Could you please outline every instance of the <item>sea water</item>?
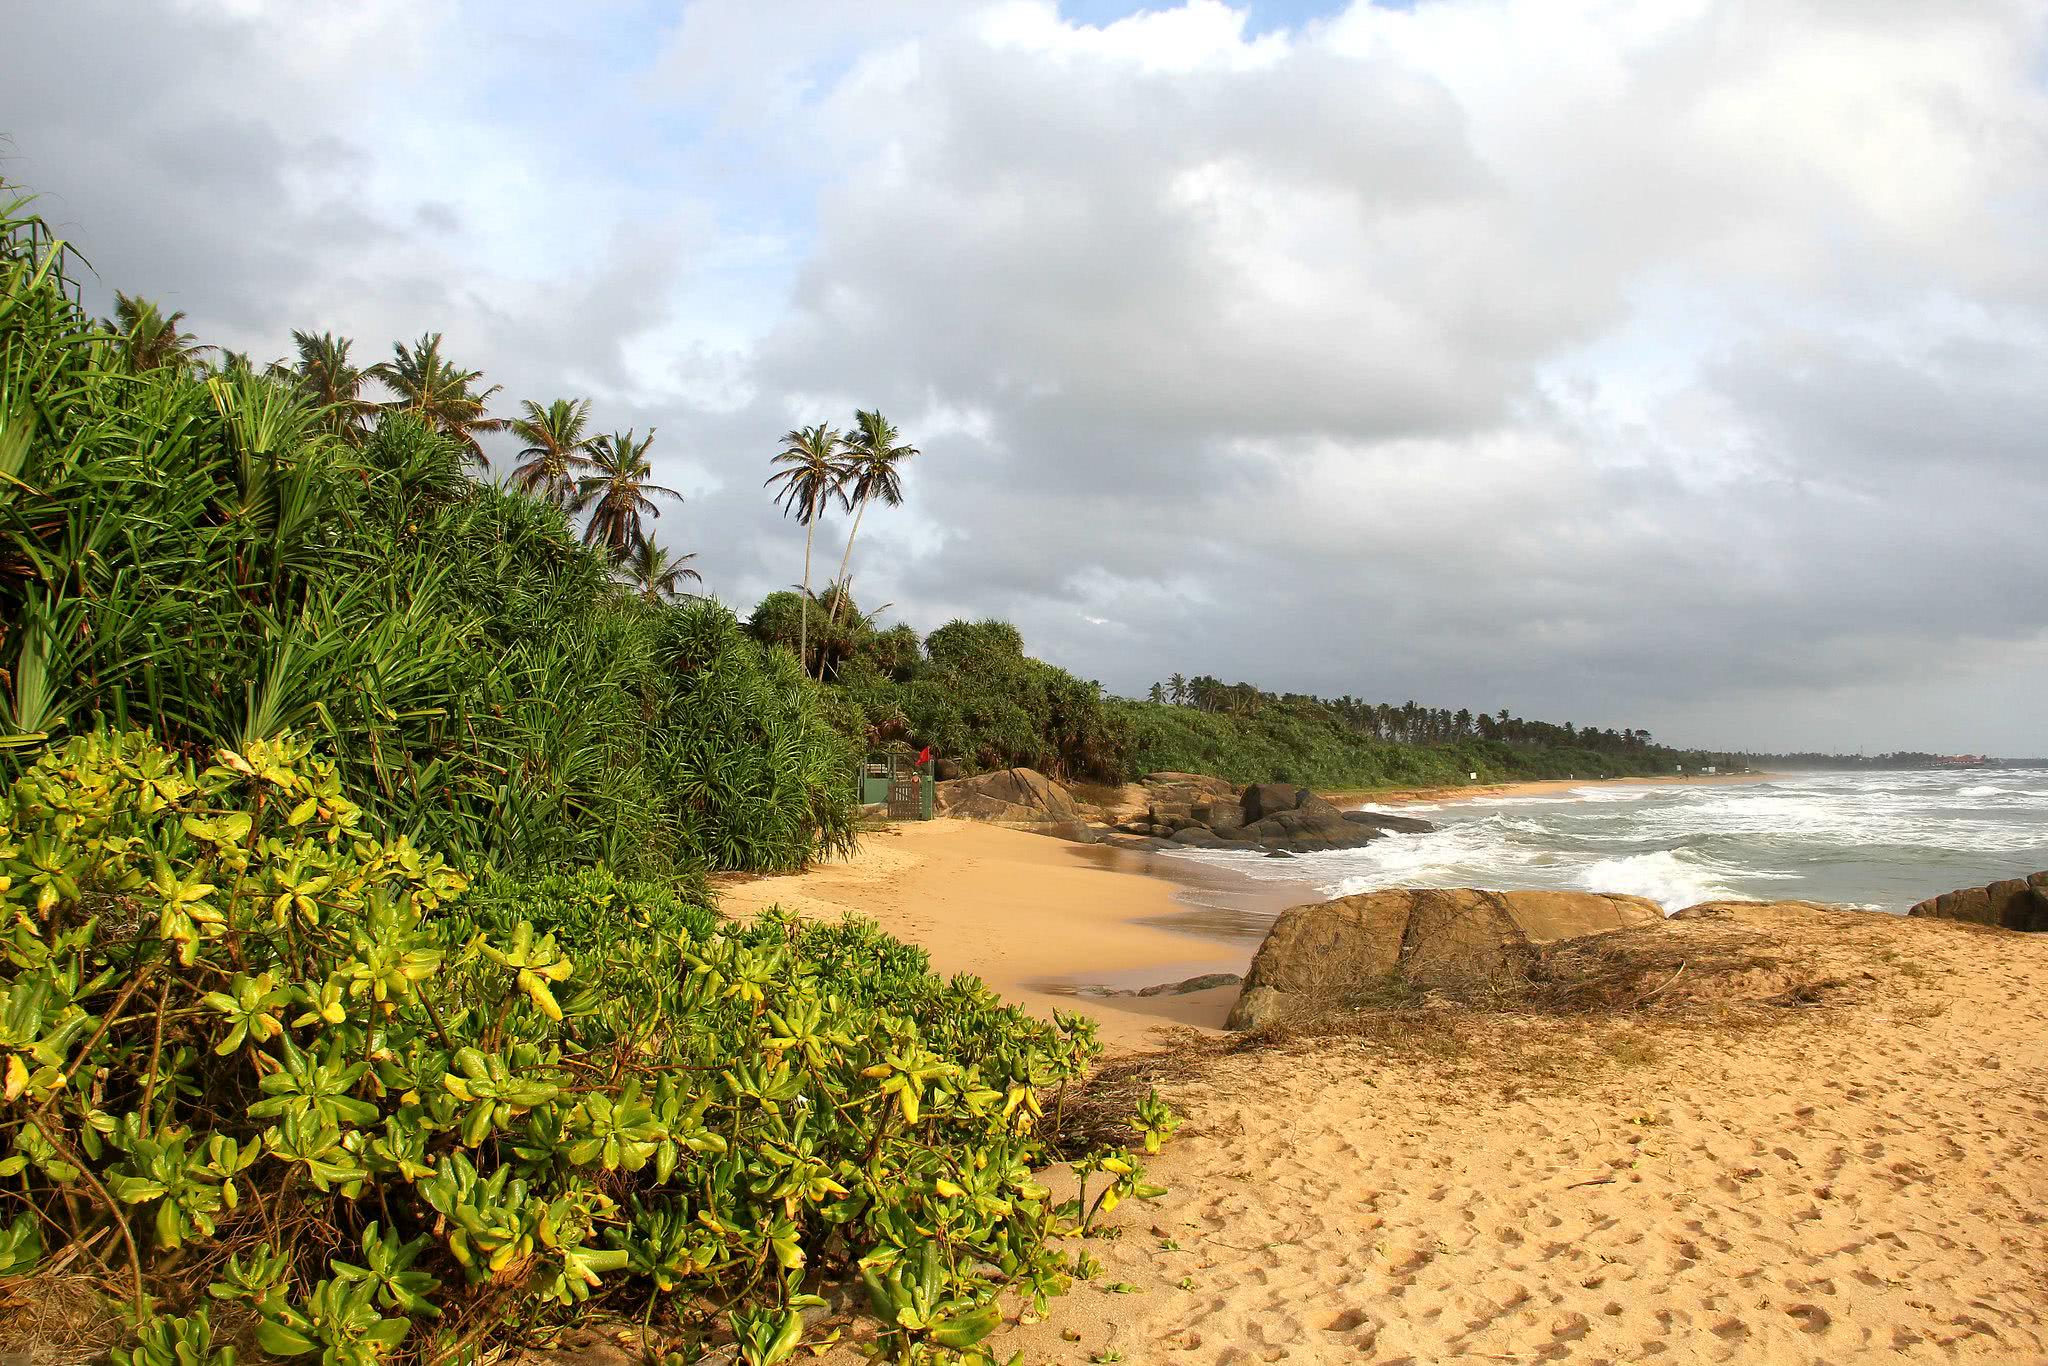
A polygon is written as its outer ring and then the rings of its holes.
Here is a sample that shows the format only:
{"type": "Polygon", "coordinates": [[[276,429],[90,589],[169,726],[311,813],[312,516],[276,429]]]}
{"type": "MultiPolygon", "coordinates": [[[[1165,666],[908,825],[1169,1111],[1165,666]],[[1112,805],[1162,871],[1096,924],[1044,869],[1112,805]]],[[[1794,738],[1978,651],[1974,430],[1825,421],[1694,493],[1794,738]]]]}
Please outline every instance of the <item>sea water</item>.
{"type": "Polygon", "coordinates": [[[1493,797],[1383,809],[1424,816],[1440,827],[1432,833],[1388,836],[1360,849],[1306,854],[1286,861],[1244,851],[1192,851],[1178,856],[1226,866],[1254,878],[1310,883],[1331,897],[1395,886],[1479,887],[1496,890],[1567,889],[1638,894],[1670,911],[1712,899],[1809,900],[1897,912],[1940,892],[2048,869],[2048,769],[1976,769],[1926,772],[1798,773],[1750,784],[1588,786],[1555,795],[1493,797]]]}

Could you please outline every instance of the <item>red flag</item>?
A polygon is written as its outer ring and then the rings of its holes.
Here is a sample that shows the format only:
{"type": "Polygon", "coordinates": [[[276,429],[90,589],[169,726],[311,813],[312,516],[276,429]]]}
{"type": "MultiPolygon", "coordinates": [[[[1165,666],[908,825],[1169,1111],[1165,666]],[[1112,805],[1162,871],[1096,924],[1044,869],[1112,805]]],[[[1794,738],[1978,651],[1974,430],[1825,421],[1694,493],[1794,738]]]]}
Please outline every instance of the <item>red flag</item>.
{"type": "Polygon", "coordinates": [[[921,748],[916,760],[916,766],[921,768],[930,762],[932,756],[932,752],[929,746],[921,748]]]}

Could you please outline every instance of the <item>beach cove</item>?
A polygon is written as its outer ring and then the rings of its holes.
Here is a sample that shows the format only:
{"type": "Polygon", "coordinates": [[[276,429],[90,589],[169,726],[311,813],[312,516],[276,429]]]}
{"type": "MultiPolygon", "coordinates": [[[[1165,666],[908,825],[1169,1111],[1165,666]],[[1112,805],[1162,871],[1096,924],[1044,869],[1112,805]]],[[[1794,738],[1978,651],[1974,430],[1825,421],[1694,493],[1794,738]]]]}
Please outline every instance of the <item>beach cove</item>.
{"type": "Polygon", "coordinates": [[[1412,1036],[1296,1039],[1245,1047],[1218,1030],[1237,988],[1150,997],[1072,994],[1081,980],[1125,988],[1243,967],[1252,928],[1313,888],[1243,879],[1179,856],[1111,851],[972,822],[944,820],[877,833],[850,862],[721,887],[728,914],[779,905],[810,915],[863,914],[928,949],[939,972],[972,972],[1033,1011],[1082,1009],[1100,1022],[1113,1073],[1156,1085],[1188,1122],[1150,1169],[1169,1194],[1116,1212],[1117,1237],[1087,1244],[1103,1269],[1064,1298],[1045,1324],[1012,1317],[990,1346],[1027,1362],[1852,1361],[2048,1361],[2048,1304],[2035,1273],[2048,1251],[2048,1182],[2033,1159],[2048,1113],[2048,1075],[2040,1051],[2048,940],[1935,921],[1789,905],[1725,910],[1818,992],[1802,1007],[1653,1018],[1434,1013],[1412,1036]]]}

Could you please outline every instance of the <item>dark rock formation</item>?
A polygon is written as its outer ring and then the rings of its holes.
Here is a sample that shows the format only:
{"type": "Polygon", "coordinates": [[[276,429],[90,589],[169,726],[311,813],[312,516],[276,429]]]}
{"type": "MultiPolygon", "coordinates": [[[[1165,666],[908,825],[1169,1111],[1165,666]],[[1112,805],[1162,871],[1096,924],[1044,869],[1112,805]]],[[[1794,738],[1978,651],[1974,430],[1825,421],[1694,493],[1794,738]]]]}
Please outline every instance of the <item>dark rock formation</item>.
{"type": "Polygon", "coordinates": [[[1299,853],[1361,846],[1389,832],[1422,832],[1435,828],[1427,822],[1414,818],[1342,811],[1307,789],[1284,783],[1253,784],[1239,793],[1212,785],[1192,801],[1156,800],[1146,820],[1130,822],[1119,828],[1127,833],[1164,838],[1184,847],[1209,848],[1247,846],[1269,852],[1299,853]]]}
{"type": "Polygon", "coordinates": [[[1281,915],[1256,955],[1228,1024],[1233,1029],[1259,1028],[1298,1010],[1336,1007],[1394,984],[1461,994],[1479,993],[1523,978],[1539,945],[1663,920],[1657,904],[1638,897],[1568,892],[1492,892],[1469,889],[1390,889],[1294,908],[1281,915]]]}
{"type": "Polygon", "coordinates": [[[1960,889],[1921,902],[1906,912],[1910,917],[1940,918],[2028,932],[2048,932],[2048,870],[2026,877],[1999,881],[1985,886],[1960,889]]]}

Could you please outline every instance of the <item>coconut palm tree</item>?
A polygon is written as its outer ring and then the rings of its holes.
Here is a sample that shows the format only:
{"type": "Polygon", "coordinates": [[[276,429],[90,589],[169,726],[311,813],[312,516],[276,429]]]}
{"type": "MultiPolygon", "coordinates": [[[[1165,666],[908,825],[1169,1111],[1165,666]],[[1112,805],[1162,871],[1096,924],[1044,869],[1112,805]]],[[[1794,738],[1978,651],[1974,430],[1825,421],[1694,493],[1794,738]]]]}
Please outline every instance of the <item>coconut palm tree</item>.
{"type": "Polygon", "coordinates": [[[847,477],[851,483],[850,502],[854,515],[836,582],[849,585],[848,564],[865,507],[876,498],[893,507],[902,503],[901,462],[920,454],[917,448],[901,442],[899,432],[877,411],[857,410],[854,428],[842,440],[842,452],[848,466],[847,477]]]}
{"type": "Polygon", "coordinates": [[[680,492],[649,482],[654,470],[645,455],[655,437],[652,427],[646,438],[636,441],[633,431],[597,437],[587,447],[593,473],[582,478],[572,512],[591,511],[584,535],[586,544],[607,546],[614,563],[624,560],[645,537],[641,517],[659,517],[659,510],[651,496],[663,496],[682,501],[680,492]]]}
{"type": "Polygon", "coordinates": [[[385,407],[416,412],[434,428],[464,446],[480,463],[489,464],[475,434],[503,429],[507,422],[487,416],[486,404],[503,387],[494,385],[477,393],[473,388],[482,372],[462,370],[441,356],[442,333],[429,333],[410,345],[394,344],[394,359],[377,364],[370,373],[400,397],[385,407]]]}
{"type": "Polygon", "coordinates": [[[577,493],[579,475],[593,466],[585,451],[590,439],[586,434],[591,401],[557,399],[545,408],[530,400],[522,401],[524,416],[510,421],[509,430],[526,444],[519,453],[521,463],[512,472],[512,482],[523,492],[541,497],[557,506],[567,506],[577,493]]]}
{"type": "Polygon", "coordinates": [[[701,582],[701,574],[688,563],[697,557],[692,553],[675,556],[649,538],[643,538],[629,551],[620,569],[620,577],[646,602],[657,603],[680,593],[682,579],[701,582]]]}
{"type": "Polygon", "coordinates": [[[811,564],[815,524],[827,501],[836,495],[843,509],[847,506],[845,487],[849,467],[841,434],[825,424],[791,430],[784,435],[784,447],[771,461],[779,468],[765,482],[766,486],[783,485],[777,500],[787,516],[793,511],[806,530],[804,569],[799,619],[799,657],[808,667],[807,628],[811,599],[811,564]]]}
{"type": "Polygon", "coordinates": [[[366,433],[368,422],[380,405],[363,396],[363,388],[373,374],[350,363],[351,339],[324,332],[317,335],[295,329],[291,335],[299,357],[296,364],[287,368],[309,399],[323,410],[323,426],[352,443],[360,441],[366,433]]]}
{"type": "Polygon", "coordinates": [[[195,336],[180,329],[187,315],[181,310],[165,315],[155,302],[116,291],[116,315],[109,325],[120,337],[130,368],[137,373],[164,367],[190,367],[210,347],[197,345],[195,336]]]}

